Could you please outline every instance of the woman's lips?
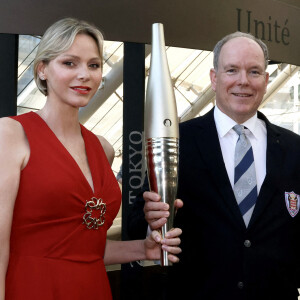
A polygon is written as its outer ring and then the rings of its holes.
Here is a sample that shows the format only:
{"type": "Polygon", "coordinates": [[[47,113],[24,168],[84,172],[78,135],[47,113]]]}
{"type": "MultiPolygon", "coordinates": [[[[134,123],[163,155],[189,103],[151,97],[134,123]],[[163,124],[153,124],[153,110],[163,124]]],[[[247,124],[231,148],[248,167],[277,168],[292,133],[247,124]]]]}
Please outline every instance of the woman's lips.
{"type": "Polygon", "coordinates": [[[70,88],[80,94],[88,94],[90,92],[91,88],[86,86],[74,86],[70,88]]]}

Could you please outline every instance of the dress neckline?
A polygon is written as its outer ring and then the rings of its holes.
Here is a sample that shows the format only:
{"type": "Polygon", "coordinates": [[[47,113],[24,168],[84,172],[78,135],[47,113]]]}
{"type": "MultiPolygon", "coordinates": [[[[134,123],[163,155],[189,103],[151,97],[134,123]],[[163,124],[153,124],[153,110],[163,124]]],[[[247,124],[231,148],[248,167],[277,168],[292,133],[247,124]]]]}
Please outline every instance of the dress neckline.
{"type": "Polygon", "coordinates": [[[62,149],[66,154],[70,161],[76,166],[77,170],[78,170],[91,191],[92,191],[93,195],[95,195],[96,188],[95,185],[95,178],[94,173],[93,164],[91,164],[91,160],[89,159],[90,155],[89,156],[90,150],[88,144],[86,140],[86,136],[84,131],[83,129],[83,125],[79,123],[81,131],[81,134],[84,142],[84,146],[87,158],[87,161],[91,175],[92,182],[93,186],[91,186],[89,182],[85,176],[82,170],[74,158],[63,144],[58,138],[56,135],[46,122],[40,115],[35,112],[30,112],[34,115],[35,115],[48,130],[53,137],[58,143],[62,149]]]}

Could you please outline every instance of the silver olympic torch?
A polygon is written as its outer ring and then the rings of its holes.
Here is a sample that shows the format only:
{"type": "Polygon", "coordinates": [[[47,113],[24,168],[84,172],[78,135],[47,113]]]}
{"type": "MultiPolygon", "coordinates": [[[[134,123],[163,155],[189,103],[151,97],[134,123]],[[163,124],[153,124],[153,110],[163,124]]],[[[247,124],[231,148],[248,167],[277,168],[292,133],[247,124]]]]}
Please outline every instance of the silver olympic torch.
{"type": "MultiPolygon", "coordinates": [[[[164,237],[166,232],[173,227],[174,215],[174,201],[176,198],[177,186],[179,135],[178,120],[175,96],[171,78],[169,70],[165,47],[163,24],[157,23],[152,25],[152,46],[150,70],[147,87],[145,110],[145,145],[147,164],[148,178],[151,191],[158,193],[161,197],[161,201],[169,204],[170,208],[170,215],[167,222],[162,228],[162,236],[164,237]]],[[[161,262],[162,266],[168,266],[172,264],[168,260],[166,251],[162,251],[161,262]]]]}

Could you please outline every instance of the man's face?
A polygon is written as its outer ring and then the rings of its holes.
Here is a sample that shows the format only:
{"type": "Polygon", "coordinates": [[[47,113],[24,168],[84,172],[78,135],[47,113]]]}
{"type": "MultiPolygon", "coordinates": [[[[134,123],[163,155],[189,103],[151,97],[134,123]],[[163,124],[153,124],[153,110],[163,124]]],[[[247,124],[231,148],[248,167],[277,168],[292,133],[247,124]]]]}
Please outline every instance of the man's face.
{"type": "Polygon", "coordinates": [[[211,69],[210,74],[213,89],[216,93],[216,104],[221,111],[240,124],[252,117],[256,112],[265,94],[269,77],[269,74],[265,72],[265,63],[263,51],[255,41],[244,37],[239,37],[229,41],[222,47],[219,58],[218,65],[218,70],[211,69]]]}

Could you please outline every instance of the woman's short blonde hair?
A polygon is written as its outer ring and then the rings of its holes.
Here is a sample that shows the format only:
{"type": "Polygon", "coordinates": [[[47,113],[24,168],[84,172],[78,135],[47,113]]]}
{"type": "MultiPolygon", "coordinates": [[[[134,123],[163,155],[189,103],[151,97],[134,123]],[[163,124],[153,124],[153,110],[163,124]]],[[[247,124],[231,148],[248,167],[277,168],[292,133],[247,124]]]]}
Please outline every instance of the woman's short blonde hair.
{"type": "Polygon", "coordinates": [[[34,78],[37,86],[41,92],[45,95],[47,95],[47,84],[46,80],[42,80],[39,78],[38,69],[39,65],[42,61],[45,65],[62,53],[68,50],[72,45],[76,36],[79,34],[85,34],[91,36],[95,41],[98,47],[99,53],[101,60],[101,70],[103,66],[103,36],[99,29],[93,25],[85,21],[80,20],[72,18],[65,18],[56,22],[47,29],[40,42],[35,59],[34,64],[34,78]]]}

